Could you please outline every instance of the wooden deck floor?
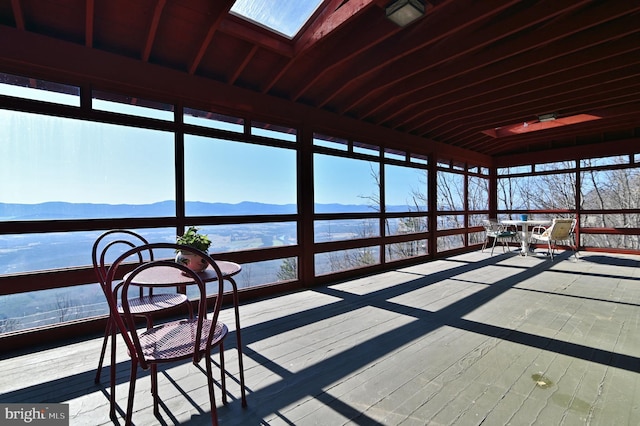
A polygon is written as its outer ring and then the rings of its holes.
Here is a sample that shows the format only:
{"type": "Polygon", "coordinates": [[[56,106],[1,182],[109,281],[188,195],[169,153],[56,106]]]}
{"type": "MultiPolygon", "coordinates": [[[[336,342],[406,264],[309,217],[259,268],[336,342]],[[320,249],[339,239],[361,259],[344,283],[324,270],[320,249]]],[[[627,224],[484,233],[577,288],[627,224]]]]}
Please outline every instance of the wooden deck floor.
{"type": "MultiPolygon", "coordinates": [[[[248,408],[241,409],[234,335],[228,338],[227,356],[229,404],[223,406],[219,387],[216,395],[220,425],[553,425],[640,425],[640,257],[583,253],[578,261],[564,252],[553,263],[544,257],[525,257],[500,253],[493,256],[476,252],[320,288],[241,305],[248,400],[248,408]]],[[[3,358],[0,362],[0,403],[68,402],[73,426],[109,424],[107,369],[102,387],[92,382],[99,350],[100,338],[31,354],[3,358]]],[[[172,424],[209,424],[209,407],[204,374],[199,368],[189,363],[165,369],[161,375],[162,421],[152,415],[149,377],[139,379],[133,419],[137,425],[172,424]]],[[[122,424],[128,386],[128,361],[125,353],[118,354],[118,424],[122,424]]],[[[222,319],[233,329],[232,312],[226,309],[222,319]]]]}

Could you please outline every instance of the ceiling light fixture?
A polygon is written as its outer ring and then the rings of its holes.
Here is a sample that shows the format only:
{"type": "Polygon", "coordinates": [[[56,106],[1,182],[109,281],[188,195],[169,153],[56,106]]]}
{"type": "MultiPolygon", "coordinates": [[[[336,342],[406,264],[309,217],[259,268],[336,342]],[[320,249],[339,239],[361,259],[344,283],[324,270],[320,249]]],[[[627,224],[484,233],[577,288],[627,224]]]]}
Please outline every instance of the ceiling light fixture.
{"type": "Polygon", "coordinates": [[[544,122],[556,120],[557,116],[558,117],[557,113],[550,113],[546,114],[543,114],[538,116],[538,121],[540,122],[544,122]]]}
{"type": "Polygon", "coordinates": [[[425,6],[423,2],[419,0],[396,0],[387,5],[386,10],[386,17],[398,25],[403,27],[408,25],[424,15],[425,11],[425,6]]]}

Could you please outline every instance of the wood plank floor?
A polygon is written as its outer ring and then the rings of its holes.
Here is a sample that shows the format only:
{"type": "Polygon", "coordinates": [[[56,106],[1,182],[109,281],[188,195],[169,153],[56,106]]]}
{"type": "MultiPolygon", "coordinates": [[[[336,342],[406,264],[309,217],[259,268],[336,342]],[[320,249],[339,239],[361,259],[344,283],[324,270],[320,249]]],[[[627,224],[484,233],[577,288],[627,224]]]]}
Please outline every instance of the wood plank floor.
{"type": "MultiPolygon", "coordinates": [[[[241,408],[234,335],[227,338],[228,404],[223,406],[219,387],[216,394],[220,425],[635,425],[640,423],[640,257],[583,252],[578,260],[564,252],[553,262],[543,256],[522,257],[496,250],[497,254],[475,252],[376,275],[241,305],[248,407],[241,408]]],[[[108,415],[108,367],[101,386],[92,383],[101,339],[93,339],[35,353],[4,357],[0,362],[0,403],[69,403],[71,425],[113,424],[108,415]]],[[[139,378],[133,420],[137,425],[208,424],[210,411],[203,369],[189,363],[169,367],[160,374],[161,420],[152,415],[149,376],[139,378]]],[[[118,424],[122,424],[127,394],[129,364],[125,352],[118,354],[118,424]]],[[[232,311],[226,308],[222,319],[233,329],[232,311]]]]}

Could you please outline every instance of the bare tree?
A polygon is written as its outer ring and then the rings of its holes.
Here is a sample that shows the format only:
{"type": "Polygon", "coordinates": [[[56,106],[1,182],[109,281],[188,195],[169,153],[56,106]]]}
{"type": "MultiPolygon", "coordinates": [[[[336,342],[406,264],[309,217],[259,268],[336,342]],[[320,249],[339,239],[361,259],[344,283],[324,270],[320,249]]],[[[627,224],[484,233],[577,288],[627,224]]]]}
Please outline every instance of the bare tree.
{"type": "Polygon", "coordinates": [[[20,321],[16,319],[12,318],[3,318],[5,319],[0,319],[0,334],[1,334],[17,330],[20,324],[20,321]]]}
{"type": "Polygon", "coordinates": [[[72,305],[71,299],[68,295],[56,294],[56,301],[57,311],[60,324],[61,323],[69,319],[67,316],[72,305]]]}
{"type": "MultiPolygon", "coordinates": [[[[638,209],[640,205],[640,172],[639,168],[625,167],[626,162],[619,161],[610,169],[595,169],[590,167],[595,165],[589,160],[584,160],[580,177],[581,187],[577,186],[577,174],[575,162],[562,162],[547,166],[546,173],[527,177],[508,177],[500,179],[498,183],[499,191],[498,195],[500,206],[509,209],[525,208],[532,210],[556,210],[573,211],[578,207],[582,210],[600,210],[597,214],[581,214],[580,225],[586,227],[640,227],[640,215],[633,213],[607,213],[606,210],[638,209]],[[576,207],[576,198],[580,204],[576,207]]],[[[602,235],[584,235],[584,244],[596,247],[625,247],[635,249],[640,248],[640,242],[637,236],[600,234],[602,235]]]]}

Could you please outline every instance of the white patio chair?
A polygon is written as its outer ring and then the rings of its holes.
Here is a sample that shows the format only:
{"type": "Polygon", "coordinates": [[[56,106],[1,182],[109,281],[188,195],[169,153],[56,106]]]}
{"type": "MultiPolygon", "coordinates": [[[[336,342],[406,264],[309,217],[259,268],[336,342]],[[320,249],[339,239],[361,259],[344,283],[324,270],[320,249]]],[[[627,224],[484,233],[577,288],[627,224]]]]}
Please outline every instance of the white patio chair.
{"type": "Polygon", "coordinates": [[[560,242],[568,242],[577,259],[577,257],[575,245],[573,241],[572,232],[575,226],[575,219],[567,218],[555,218],[550,226],[546,228],[537,226],[532,230],[530,241],[532,243],[540,241],[547,243],[549,253],[552,261],[556,246],[560,242]]]}
{"type": "Polygon", "coordinates": [[[513,240],[518,237],[518,233],[507,225],[501,224],[496,219],[490,219],[488,220],[483,220],[483,225],[485,229],[485,240],[483,244],[482,251],[483,253],[491,238],[493,240],[491,254],[492,256],[497,241],[502,241],[503,253],[505,252],[505,247],[508,247],[504,240],[513,240]]]}

